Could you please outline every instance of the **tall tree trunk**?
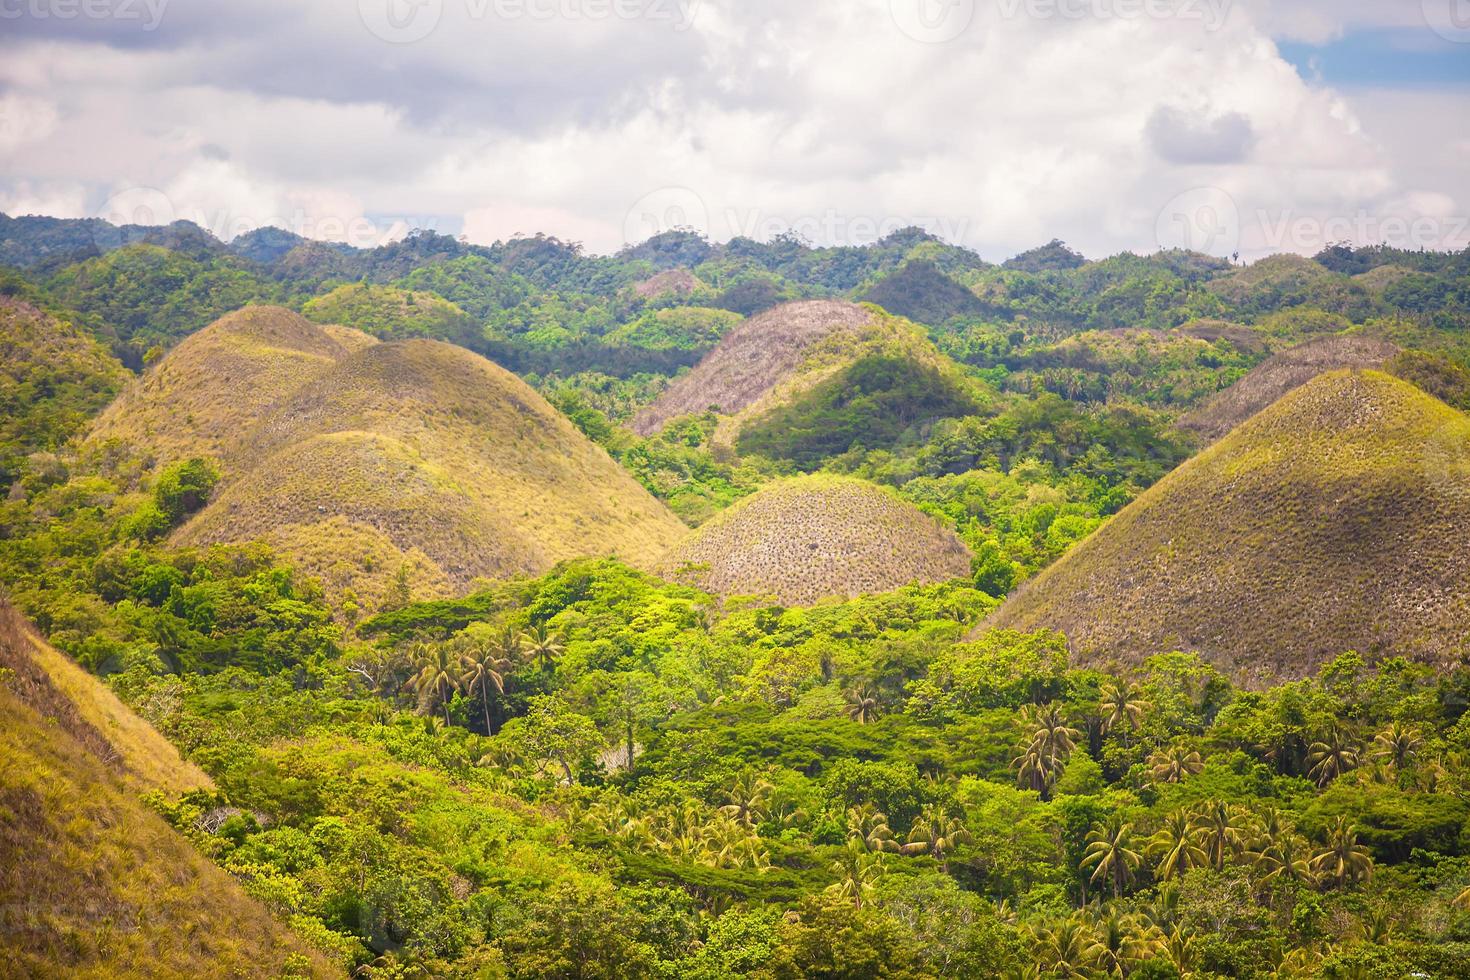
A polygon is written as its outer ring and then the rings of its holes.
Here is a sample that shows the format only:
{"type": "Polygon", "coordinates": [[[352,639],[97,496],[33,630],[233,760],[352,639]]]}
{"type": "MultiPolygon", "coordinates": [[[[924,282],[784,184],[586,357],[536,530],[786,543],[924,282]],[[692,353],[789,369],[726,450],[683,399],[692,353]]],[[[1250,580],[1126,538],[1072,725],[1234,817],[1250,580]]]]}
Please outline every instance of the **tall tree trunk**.
{"type": "Polygon", "coordinates": [[[486,730],[486,736],[492,735],[489,701],[488,687],[482,687],[482,704],[484,711],[484,719],[486,730]]]}
{"type": "Polygon", "coordinates": [[[631,719],[627,722],[626,729],[626,767],[629,772],[632,771],[634,763],[634,727],[631,719]]]}

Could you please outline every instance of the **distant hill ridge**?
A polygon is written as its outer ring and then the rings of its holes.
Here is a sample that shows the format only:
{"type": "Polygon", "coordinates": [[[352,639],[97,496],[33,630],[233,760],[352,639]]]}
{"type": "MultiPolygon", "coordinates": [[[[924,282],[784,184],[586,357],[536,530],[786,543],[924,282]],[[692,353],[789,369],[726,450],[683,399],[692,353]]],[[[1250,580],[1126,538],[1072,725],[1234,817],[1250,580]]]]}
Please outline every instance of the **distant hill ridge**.
{"type": "Polygon", "coordinates": [[[1380,368],[1400,352],[1398,346],[1388,341],[1365,334],[1351,334],[1318,338],[1277,353],[1258,365],[1232,385],[1212,397],[1180,420],[1180,426],[1198,433],[1208,441],[1216,440],[1296,387],[1327,371],[1349,368],[1380,368]]]}
{"type": "Polygon", "coordinates": [[[1136,663],[1154,653],[1177,649],[1195,651],[1245,681],[1304,676],[1337,654],[1354,649],[1366,655],[1397,654],[1436,663],[1462,656],[1470,629],[1470,485],[1470,419],[1407,383],[1375,371],[1337,371],[1306,382],[1169,475],[1015,594],[982,627],[1064,631],[1083,663],[1136,663]]]}

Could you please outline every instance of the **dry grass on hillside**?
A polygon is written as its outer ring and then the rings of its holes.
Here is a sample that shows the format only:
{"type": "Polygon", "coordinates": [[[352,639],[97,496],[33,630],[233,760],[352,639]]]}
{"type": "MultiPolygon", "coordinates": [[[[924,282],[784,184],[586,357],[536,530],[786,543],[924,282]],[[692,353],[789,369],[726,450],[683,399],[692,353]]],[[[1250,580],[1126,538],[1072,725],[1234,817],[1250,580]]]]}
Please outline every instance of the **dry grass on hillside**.
{"type": "Polygon", "coordinates": [[[252,307],[224,319],[189,339],[118,399],[98,422],[91,439],[120,438],[163,461],[207,454],[223,461],[224,480],[210,505],[175,534],[179,544],[266,539],[286,558],[337,590],[352,589],[370,610],[383,597],[401,564],[409,566],[416,596],[436,596],[462,588],[475,578],[542,572],[559,559],[613,553],[648,568],[688,529],[521,379],[463,348],[427,339],[379,344],[343,328],[326,329],[280,309],[252,307]]]}
{"type": "Polygon", "coordinates": [[[911,583],[931,583],[970,575],[970,554],[959,538],[932,518],[878,486],[850,478],[815,476],[786,480],[767,487],[711,519],[668,555],[663,564],[664,573],[722,595],[771,595],[785,605],[804,605],[829,597],[847,597],[890,590],[911,583]]]}
{"type": "Polygon", "coordinates": [[[682,415],[702,413],[713,406],[726,415],[738,413],[766,395],[805,361],[814,347],[835,334],[860,332],[875,320],[875,314],[868,308],[845,302],[820,300],[784,303],[751,318],[735,328],[687,374],[674,382],[655,402],[636,416],[631,426],[642,436],[657,432],[668,420],[682,415]]]}
{"type": "Polygon", "coordinates": [[[212,782],[197,766],[183,759],[173,745],[120,701],[104,683],[45,642],[8,603],[0,602],[0,666],[12,672],[5,686],[77,740],[137,788],[179,793],[198,788],[212,788],[212,782]]]}
{"type": "Polygon", "coordinates": [[[1335,655],[1354,648],[1365,655],[1400,654],[1438,663],[1462,656],[1470,629],[1470,553],[1463,545],[1470,528],[1470,419],[1406,383],[1377,372],[1341,371],[1321,376],[1293,391],[1160,482],[1015,595],[987,621],[984,628],[1053,628],[1065,632],[1082,663],[1136,663],[1153,652],[1193,649],[1242,680],[1309,674],[1335,655]]]}
{"type": "Polygon", "coordinates": [[[272,407],[306,384],[318,378],[354,348],[374,342],[361,333],[337,326],[330,332],[286,309],[271,306],[250,306],[226,316],[189,337],[127,389],[94,421],[89,437],[94,443],[114,438],[160,461],[201,454],[232,463],[239,450],[239,438],[272,407]]]}
{"type": "Polygon", "coordinates": [[[93,678],[52,649],[36,642],[31,630],[7,604],[0,607],[0,665],[10,672],[0,679],[0,909],[0,974],[7,977],[234,976],[279,974],[289,955],[320,977],[338,973],[324,958],[308,949],[227,876],[136,799],[140,791],[157,788],[172,793],[210,785],[205,775],[180,759],[173,747],[93,678]]]}
{"type": "Polygon", "coordinates": [[[1254,414],[1272,404],[1288,392],[1324,372],[1349,368],[1378,368],[1399,352],[1398,347],[1388,341],[1360,334],[1319,338],[1278,353],[1257,366],[1234,384],[1214,396],[1180,420],[1180,427],[1196,432],[1209,442],[1220,438],[1254,414]]]}

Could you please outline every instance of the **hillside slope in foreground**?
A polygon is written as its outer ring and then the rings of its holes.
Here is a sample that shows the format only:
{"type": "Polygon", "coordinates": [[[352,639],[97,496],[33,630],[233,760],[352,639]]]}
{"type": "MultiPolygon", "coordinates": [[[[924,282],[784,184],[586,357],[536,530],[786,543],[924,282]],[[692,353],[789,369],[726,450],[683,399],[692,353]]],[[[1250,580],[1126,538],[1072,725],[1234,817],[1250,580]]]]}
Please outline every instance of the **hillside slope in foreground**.
{"type": "Polygon", "coordinates": [[[1151,654],[1173,650],[1196,651],[1244,682],[1304,676],[1343,651],[1402,655],[1439,663],[1460,655],[1470,624],[1470,485],[1470,419],[1406,383],[1374,371],[1327,373],[1298,388],[1162,480],[1007,601],[981,628],[1056,629],[1065,632],[1080,662],[1135,664],[1151,654]]]}
{"type": "Polygon", "coordinates": [[[339,972],[293,934],[138,799],[153,788],[174,794],[213,785],[158,733],[119,702],[102,683],[37,638],[9,605],[0,604],[0,720],[0,964],[0,975],[8,977],[233,976],[278,975],[289,964],[319,977],[339,972]]]}

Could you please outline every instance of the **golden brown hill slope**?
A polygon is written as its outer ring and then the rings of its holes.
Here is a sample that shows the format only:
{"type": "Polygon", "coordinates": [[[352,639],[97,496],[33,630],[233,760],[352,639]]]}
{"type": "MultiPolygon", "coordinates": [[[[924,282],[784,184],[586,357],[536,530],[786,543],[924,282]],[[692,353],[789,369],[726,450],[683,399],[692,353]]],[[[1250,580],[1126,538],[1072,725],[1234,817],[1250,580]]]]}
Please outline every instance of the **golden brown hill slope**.
{"type": "Polygon", "coordinates": [[[912,583],[931,583],[970,575],[970,552],[954,533],[885,489],[858,479],[812,475],[788,480],[766,487],[708,521],[669,554],[662,565],[664,573],[722,595],[774,595],[778,602],[790,605],[809,604],[828,597],[847,597],[889,590],[912,583]]]}
{"type": "Polygon", "coordinates": [[[1208,441],[1216,440],[1293,389],[1324,372],[1349,368],[1379,368],[1398,353],[1399,348],[1390,342],[1365,335],[1347,335],[1319,338],[1278,353],[1258,365],[1234,384],[1215,395],[1179,420],[1180,427],[1197,432],[1208,441]]]}
{"type": "Polygon", "coordinates": [[[857,334],[877,319],[870,309],[851,303],[821,300],[784,303],[751,318],[732,330],[692,371],[677,380],[651,405],[636,416],[631,426],[641,435],[650,435],[676,416],[703,412],[713,406],[723,414],[736,414],[761,399],[804,362],[814,347],[837,333],[857,334]]]}
{"type": "Polygon", "coordinates": [[[1459,655],[1470,632],[1470,552],[1462,544],[1470,530],[1470,419],[1406,383],[1374,371],[1340,371],[1320,376],[1295,390],[1161,481],[1008,600],[982,628],[1057,629],[1066,633],[1081,663],[1137,662],[1154,653],[1178,649],[1195,651],[1245,681],[1306,675],[1343,651],[1399,654],[1437,662],[1459,655]]]}
{"type": "Polygon", "coordinates": [[[161,461],[202,454],[230,462],[238,454],[240,437],[271,407],[323,374],[349,352],[376,341],[348,328],[325,329],[288,310],[273,306],[250,306],[226,316],[187,338],[125,391],[94,422],[90,436],[94,442],[114,438],[161,461]]]}
{"type": "Polygon", "coordinates": [[[11,671],[0,684],[0,887],[0,974],[7,977],[236,976],[279,975],[290,957],[315,976],[332,976],[339,972],[310,949],[137,799],[142,790],[157,788],[173,793],[209,784],[204,775],[184,762],[159,734],[115,700],[97,680],[37,641],[9,605],[0,607],[0,665],[11,671]]]}
{"type": "MultiPolygon", "coordinates": [[[[226,477],[210,504],[175,534],[176,542],[188,545],[263,539],[298,567],[321,577],[333,592],[351,589],[373,609],[402,565],[408,565],[416,595],[437,595],[464,587],[474,578],[543,572],[558,560],[583,555],[613,554],[647,568],[687,531],[678,519],[519,378],[463,348],[435,341],[413,340],[362,346],[301,368],[295,388],[251,406],[253,425],[230,437],[220,415],[229,404],[211,359],[193,360],[169,376],[201,376],[193,421],[176,420],[170,444],[174,456],[219,449],[226,477]]],[[[144,416],[157,409],[149,396],[168,390],[157,384],[131,406],[144,416]]],[[[307,323],[317,344],[330,343],[330,335],[307,323]]],[[[282,357],[299,368],[302,357],[293,349],[282,357]]]]}

